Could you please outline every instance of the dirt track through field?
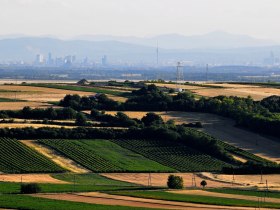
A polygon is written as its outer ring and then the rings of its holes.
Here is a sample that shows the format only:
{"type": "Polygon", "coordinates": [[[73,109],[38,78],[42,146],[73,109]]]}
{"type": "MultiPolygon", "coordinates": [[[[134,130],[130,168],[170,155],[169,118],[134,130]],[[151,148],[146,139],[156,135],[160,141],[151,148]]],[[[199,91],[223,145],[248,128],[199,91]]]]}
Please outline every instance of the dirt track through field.
{"type": "MultiPolygon", "coordinates": [[[[142,207],[147,208],[173,209],[182,209],[195,210],[220,209],[224,210],[237,209],[244,209],[244,207],[237,207],[217,206],[211,205],[197,204],[181,202],[168,201],[152,199],[137,198],[126,196],[109,195],[104,193],[92,192],[93,193],[70,194],[41,194],[33,195],[31,196],[46,198],[50,199],[63,200],[79,202],[95,204],[111,205],[118,206],[142,207]]],[[[247,209],[256,209],[254,208],[246,208],[247,209]]]]}
{"type": "Polygon", "coordinates": [[[72,172],[79,173],[89,173],[90,171],[72,160],[59,153],[55,151],[49,147],[45,145],[41,144],[34,140],[21,140],[21,142],[30,147],[34,149],[38,152],[45,156],[60,166],[72,172]]]}
{"type": "MultiPolygon", "coordinates": [[[[212,192],[201,190],[178,190],[176,191],[170,191],[168,192],[179,194],[196,195],[205,196],[216,197],[225,198],[240,199],[254,201],[258,202],[259,201],[262,199],[263,201],[263,198],[255,196],[241,195],[233,194],[229,194],[212,192]]],[[[280,203],[280,199],[276,198],[265,198],[265,202],[280,203]]]]}

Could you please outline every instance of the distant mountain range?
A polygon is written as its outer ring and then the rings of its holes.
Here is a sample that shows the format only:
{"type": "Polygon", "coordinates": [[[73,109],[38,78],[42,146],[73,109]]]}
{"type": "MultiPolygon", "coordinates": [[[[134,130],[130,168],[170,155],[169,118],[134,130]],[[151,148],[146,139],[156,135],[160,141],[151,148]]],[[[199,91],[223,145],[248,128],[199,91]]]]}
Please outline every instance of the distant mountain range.
{"type": "Polygon", "coordinates": [[[216,31],[208,34],[200,35],[187,36],[176,34],[168,34],[151,37],[142,38],[136,37],[124,37],[120,36],[100,35],[82,35],[73,38],[75,39],[91,41],[118,41],[128,43],[153,47],[157,47],[157,42],[160,48],[171,49],[223,49],[234,48],[255,47],[275,45],[278,43],[268,40],[258,39],[245,35],[237,35],[224,32],[216,31]]]}
{"type": "Polygon", "coordinates": [[[54,57],[60,57],[68,55],[74,55],[81,60],[86,57],[92,60],[99,61],[103,55],[107,55],[109,61],[116,62],[155,62],[156,58],[156,47],[158,41],[159,49],[159,58],[160,62],[175,62],[179,60],[187,61],[191,61],[195,63],[200,63],[241,64],[252,62],[257,63],[262,62],[264,58],[269,56],[272,50],[276,56],[280,57],[280,47],[274,41],[256,39],[248,36],[240,35],[234,35],[222,32],[214,32],[208,34],[197,36],[185,36],[173,34],[169,35],[164,35],[147,38],[89,35],[78,36],[71,39],[65,40],[60,39],[53,36],[31,37],[20,35],[14,35],[0,36],[0,61],[17,60],[34,61],[36,54],[43,54],[46,56],[50,51],[54,57]]]}

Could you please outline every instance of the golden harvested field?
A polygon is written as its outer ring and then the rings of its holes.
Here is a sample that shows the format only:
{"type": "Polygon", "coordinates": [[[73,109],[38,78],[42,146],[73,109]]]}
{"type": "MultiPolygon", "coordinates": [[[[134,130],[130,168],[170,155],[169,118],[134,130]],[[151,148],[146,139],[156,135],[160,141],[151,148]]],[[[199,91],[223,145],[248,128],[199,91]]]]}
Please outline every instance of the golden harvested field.
{"type": "Polygon", "coordinates": [[[40,102],[33,102],[29,101],[27,102],[0,102],[0,110],[19,110],[25,107],[26,106],[28,106],[32,108],[47,108],[51,106],[54,106],[48,103],[40,102]]]}
{"type": "MultiPolygon", "coordinates": [[[[221,95],[230,96],[246,97],[250,96],[255,100],[261,100],[272,95],[280,95],[280,89],[275,88],[271,87],[265,87],[254,85],[237,84],[219,83],[206,83],[205,85],[221,87],[224,87],[222,88],[202,87],[198,86],[186,85],[179,85],[180,88],[187,90],[189,90],[195,94],[207,97],[213,97],[221,95]]],[[[177,88],[179,87],[175,84],[165,84],[156,83],[154,84],[160,87],[177,88]]]]}
{"type": "Polygon", "coordinates": [[[54,178],[48,174],[0,174],[0,181],[11,182],[21,182],[21,181],[25,183],[45,183],[60,184],[64,184],[69,182],[62,181],[54,178]]]}
{"type": "MultiPolygon", "coordinates": [[[[0,98],[5,98],[22,100],[35,102],[40,103],[45,102],[59,101],[63,98],[68,94],[77,94],[81,96],[87,96],[95,94],[91,92],[75,91],[50,88],[40,87],[25,86],[13,85],[0,85],[0,98]]],[[[123,101],[122,102],[126,100],[126,98],[117,96],[108,95],[108,97],[113,99],[114,100],[119,101],[123,101]]],[[[51,106],[50,104],[39,104],[36,106],[35,104],[32,106],[32,104],[28,104],[24,106],[42,107],[44,105],[46,105],[46,107],[51,106]]],[[[0,108],[0,109],[4,110],[1,107],[2,102],[1,101],[0,108]]],[[[14,109],[21,109],[16,107],[15,107],[14,109]]],[[[22,107],[19,104],[18,107],[22,107]]],[[[24,102],[27,103],[29,102],[24,102]]]]}
{"type": "Polygon", "coordinates": [[[32,127],[37,128],[46,127],[59,128],[63,127],[66,128],[73,128],[78,126],[66,126],[56,125],[44,124],[40,124],[24,123],[0,123],[0,128],[19,128],[32,127]]]}
{"type": "Polygon", "coordinates": [[[66,94],[78,94],[82,96],[92,95],[93,93],[77,91],[65,90],[55,89],[51,88],[37,87],[27,86],[7,85],[0,85],[0,98],[4,98],[17,99],[29,101],[41,102],[58,101],[62,99],[66,94]]]}
{"type": "Polygon", "coordinates": [[[234,175],[234,181],[233,179],[233,175],[218,174],[214,174],[206,172],[205,172],[201,174],[204,174],[202,175],[209,179],[218,181],[222,181],[230,183],[239,183],[243,185],[252,186],[257,186],[261,188],[265,188],[266,186],[266,181],[267,179],[268,186],[269,188],[276,189],[280,189],[280,174],[274,174],[262,175],[262,179],[261,180],[261,175],[234,175]]]}
{"type": "MultiPolygon", "coordinates": [[[[192,181],[193,173],[141,173],[102,173],[101,175],[109,178],[127,182],[143,185],[148,185],[149,175],[151,178],[151,185],[153,186],[166,187],[167,185],[167,180],[169,175],[172,174],[177,175],[183,177],[184,181],[184,185],[188,187],[192,187],[192,181]]],[[[232,187],[231,183],[217,181],[208,179],[207,182],[208,183],[207,187],[232,187]]],[[[196,183],[197,187],[199,184],[204,178],[205,177],[201,178],[199,175],[195,175],[196,183]]],[[[236,184],[234,186],[240,186],[242,185],[236,184]]]]}
{"type": "Polygon", "coordinates": [[[215,88],[205,88],[192,91],[196,94],[203,96],[209,97],[213,97],[221,95],[230,96],[246,97],[250,96],[255,100],[261,100],[264,98],[274,95],[280,95],[280,89],[275,88],[257,87],[248,87],[245,85],[241,87],[241,85],[238,86],[240,87],[222,88],[217,89],[215,88]]]}

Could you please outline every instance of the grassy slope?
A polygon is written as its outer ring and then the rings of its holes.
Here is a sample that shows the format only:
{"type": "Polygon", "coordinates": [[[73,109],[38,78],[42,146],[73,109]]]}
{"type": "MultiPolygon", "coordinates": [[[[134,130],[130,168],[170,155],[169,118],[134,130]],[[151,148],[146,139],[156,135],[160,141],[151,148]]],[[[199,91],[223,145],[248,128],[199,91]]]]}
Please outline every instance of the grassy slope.
{"type": "Polygon", "coordinates": [[[32,149],[26,146],[17,140],[5,138],[0,138],[0,171],[10,173],[37,172],[63,172],[66,171],[44,156],[38,153],[32,149]]]}
{"type": "MultiPolygon", "coordinates": [[[[171,201],[186,202],[205,204],[215,205],[232,206],[254,207],[258,206],[258,202],[239,199],[226,198],[222,198],[206,196],[190,195],[180,194],[170,193],[162,191],[122,191],[118,192],[111,192],[111,194],[130,196],[143,198],[158,199],[171,201]]],[[[262,208],[263,207],[272,208],[280,208],[280,204],[276,203],[270,203],[266,202],[268,203],[261,203],[262,208]]]]}
{"type": "Polygon", "coordinates": [[[91,204],[76,202],[58,200],[54,200],[42,198],[38,198],[25,195],[1,195],[0,198],[0,208],[11,208],[18,209],[39,210],[59,210],[63,209],[72,210],[106,210],[110,209],[115,210],[144,209],[143,210],[148,208],[137,208],[121,206],[110,206],[95,204],[91,204]]]}
{"type": "Polygon", "coordinates": [[[86,92],[101,93],[113,95],[118,96],[122,96],[124,97],[128,95],[128,93],[114,90],[101,88],[95,87],[79,86],[71,85],[67,84],[69,85],[48,84],[38,84],[32,83],[34,84],[28,84],[28,86],[41,87],[51,88],[67,90],[80,91],[86,92]]]}
{"type": "Polygon", "coordinates": [[[206,171],[219,171],[225,166],[229,166],[229,164],[203,153],[183,145],[178,142],[174,142],[161,140],[148,140],[124,139],[119,140],[111,140],[123,147],[138,153],[150,159],[158,162],[162,164],[173,168],[179,171],[183,172],[206,171]]]}
{"type": "Polygon", "coordinates": [[[94,152],[105,159],[122,168],[129,171],[175,171],[175,170],[169,167],[160,164],[156,162],[146,158],[141,155],[138,154],[127,149],[123,148],[116,144],[108,140],[98,140],[90,141],[86,140],[84,141],[79,141],[81,142],[86,146],[90,147],[94,152]]]}
{"type": "Polygon", "coordinates": [[[114,143],[107,140],[44,140],[40,140],[40,142],[48,145],[55,149],[87,168],[96,172],[150,172],[148,171],[154,172],[163,171],[161,172],[171,171],[175,171],[175,170],[148,159],[129,150],[123,148],[114,143]]]}

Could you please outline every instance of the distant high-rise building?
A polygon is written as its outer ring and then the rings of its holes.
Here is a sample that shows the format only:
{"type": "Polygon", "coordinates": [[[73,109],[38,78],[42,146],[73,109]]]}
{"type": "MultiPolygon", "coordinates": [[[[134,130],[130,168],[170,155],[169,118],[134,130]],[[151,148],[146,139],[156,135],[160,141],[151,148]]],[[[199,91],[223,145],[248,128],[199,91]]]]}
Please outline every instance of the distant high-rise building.
{"type": "Polygon", "coordinates": [[[38,54],[36,55],[35,64],[43,64],[44,62],[44,56],[42,54],[38,54]]]}
{"type": "Polygon", "coordinates": [[[54,61],[52,58],[52,54],[50,53],[48,53],[48,57],[47,62],[48,65],[53,65],[54,61]]]}
{"type": "Polygon", "coordinates": [[[108,56],[104,55],[101,60],[103,66],[106,66],[107,64],[107,57],[108,56]]]}

